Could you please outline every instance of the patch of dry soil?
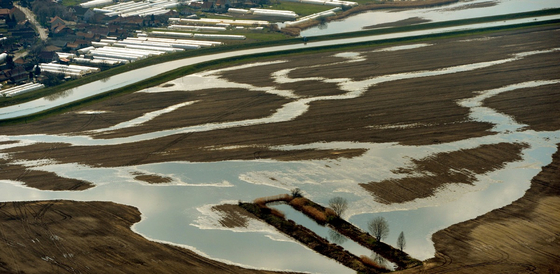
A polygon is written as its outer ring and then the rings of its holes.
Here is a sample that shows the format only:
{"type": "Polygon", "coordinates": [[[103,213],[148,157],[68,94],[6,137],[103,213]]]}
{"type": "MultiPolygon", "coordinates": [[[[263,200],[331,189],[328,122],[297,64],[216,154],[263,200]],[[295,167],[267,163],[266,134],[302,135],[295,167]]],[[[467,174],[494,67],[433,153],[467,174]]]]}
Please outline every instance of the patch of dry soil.
{"type": "Polygon", "coordinates": [[[0,178],[7,178],[24,183],[26,186],[43,190],[53,190],[57,191],[66,190],[84,190],[95,186],[90,182],[69,178],[64,178],[59,176],[55,173],[37,170],[28,169],[27,166],[11,163],[7,160],[0,158],[0,178]]]}
{"type": "Polygon", "coordinates": [[[560,215],[557,211],[560,207],[560,150],[553,155],[553,162],[544,168],[537,176],[532,179],[530,188],[522,198],[505,207],[497,209],[475,219],[460,223],[435,233],[432,238],[435,244],[436,258],[426,262],[423,267],[403,272],[404,273],[529,273],[560,273],[560,215]]]}
{"type": "Polygon", "coordinates": [[[179,247],[152,242],[131,231],[130,226],[140,220],[140,212],[133,207],[104,202],[44,201],[39,202],[13,202],[0,204],[0,273],[170,273],[274,273],[269,271],[252,270],[224,264],[198,255],[191,251],[179,247]]]}
{"type": "Polygon", "coordinates": [[[521,150],[528,146],[521,144],[499,143],[500,144],[483,145],[476,148],[444,153],[436,154],[423,159],[412,159],[413,166],[394,171],[396,173],[411,175],[403,178],[386,180],[379,182],[372,182],[360,185],[372,194],[378,202],[387,204],[408,202],[417,199],[432,196],[437,189],[449,184],[471,184],[476,181],[476,175],[482,174],[503,168],[506,163],[521,160],[521,150]]]}
{"type": "MultiPolygon", "coordinates": [[[[122,145],[74,146],[67,144],[35,144],[2,150],[10,156],[9,162],[0,163],[0,170],[13,161],[40,160],[48,159],[62,163],[78,163],[92,166],[111,167],[174,161],[198,161],[202,162],[264,158],[279,160],[333,159],[358,156],[364,153],[363,149],[287,150],[274,150],[271,146],[328,142],[396,142],[407,145],[421,145],[450,142],[494,134],[491,124],[469,120],[469,109],[457,105],[457,100],[473,97],[476,92],[532,80],[558,79],[560,51],[529,56],[517,61],[460,73],[387,82],[369,88],[360,98],[341,100],[323,100],[310,103],[308,111],[293,120],[282,122],[174,135],[122,145]]],[[[267,86],[291,90],[301,97],[311,97],[340,94],[341,90],[334,84],[315,79],[294,83],[276,83],[271,74],[280,70],[296,68],[287,74],[292,78],[321,77],[331,79],[347,78],[357,81],[379,76],[429,70],[511,58],[512,54],[560,47],[560,40],[556,39],[559,26],[543,27],[493,33],[488,35],[430,41],[432,45],[408,50],[379,52],[379,47],[353,49],[365,60],[358,62],[347,62],[346,58],[336,57],[334,52],[287,56],[280,59],[288,62],[221,72],[223,78],[260,87],[267,86]]],[[[197,102],[162,115],[139,126],[120,129],[95,138],[114,138],[208,123],[215,123],[267,117],[280,107],[294,100],[267,93],[240,89],[213,89],[207,90],[127,94],[65,114],[26,124],[2,127],[2,134],[10,135],[31,134],[84,134],[84,131],[107,127],[186,101],[197,102]],[[78,114],[85,110],[103,112],[96,114],[78,114]]],[[[560,129],[560,122],[557,108],[558,84],[501,94],[486,101],[490,106],[511,115],[535,129],[560,129]]],[[[1,179],[18,179],[24,171],[0,174],[1,179]]]]}
{"type": "Polygon", "coordinates": [[[134,179],[137,180],[143,181],[152,184],[163,184],[172,182],[173,180],[172,178],[151,174],[145,174],[140,172],[136,172],[132,175],[135,175],[134,179]]]}

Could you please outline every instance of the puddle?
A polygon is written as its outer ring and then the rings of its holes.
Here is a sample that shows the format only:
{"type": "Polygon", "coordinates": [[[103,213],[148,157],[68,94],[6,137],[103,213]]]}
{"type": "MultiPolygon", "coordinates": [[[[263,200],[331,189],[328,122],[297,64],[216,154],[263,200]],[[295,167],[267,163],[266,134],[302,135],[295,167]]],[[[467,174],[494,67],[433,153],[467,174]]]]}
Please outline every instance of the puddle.
{"type": "Polygon", "coordinates": [[[421,44],[417,44],[398,46],[390,47],[372,51],[373,52],[385,52],[398,51],[403,50],[420,48],[430,46],[433,44],[429,44],[423,43],[421,44]]]}
{"type": "Polygon", "coordinates": [[[351,253],[359,257],[362,255],[369,256],[372,251],[362,246],[340,234],[337,233],[330,228],[325,226],[321,226],[302,213],[294,209],[290,206],[285,204],[277,204],[275,205],[269,205],[269,207],[278,209],[285,214],[286,219],[292,220],[296,223],[305,227],[331,242],[335,243],[339,245],[351,253]]]}

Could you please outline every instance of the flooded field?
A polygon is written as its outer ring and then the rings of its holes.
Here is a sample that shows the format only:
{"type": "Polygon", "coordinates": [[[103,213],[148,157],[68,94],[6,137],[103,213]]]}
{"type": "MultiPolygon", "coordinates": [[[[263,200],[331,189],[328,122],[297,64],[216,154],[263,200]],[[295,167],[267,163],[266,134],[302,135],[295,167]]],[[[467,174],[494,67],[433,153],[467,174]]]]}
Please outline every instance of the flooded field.
{"type": "Polygon", "coordinates": [[[359,31],[368,28],[379,28],[411,24],[415,24],[429,22],[438,22],[507,14],[541,10],[560,7],[559,1],[549,0],[526,1],[520,0],[476,0],[474,1],[460,1],[454,4],[432,8],[370,11],[347,18],[341,21],[330,22],[326,24],[305,30],[301,32],[301,36],[311,36],[331,34],[353,31],[359,31]]]}
{"type": "Polygon", "coordinates": [[[544,91],[551,98],[558,98],[560,46],[557,26],[527,31],[515,31],[487,36],[433,41],[425,43],[287,57],[276,60],[242,65],[184,76],[163,85],[85,107],[75,111],[29,124],[4,127],[0,136],[0,202],[62,199],[82,201],[109,201],[138,207],[143,218],[132,229],[149,239],[181,246],[213,259],[250,268],[326,273],[353,273],[349,269],[312,251],[257,220],[248,220],[245,226],[227,227],[220,222],[225,215],[212,209],[216,205],[250,201],[258,197],[288,193],[291,189],[300,188],[306,196],[323,205],[336,195],[350,201],[345,219],[366,231],[368,221],[377,216],[388,219],[391,232],[386,242],[394,246],[401,230],[406,236],[408,254],[419,259],[428,259],[436,253],[430,237],[434,232],[502,207],[523,196],[532,178],[551,161],[560,137],[556,108],[545,100],[531,100],[533,94],[544,91]],[[485,101],[513,92],[524,92],[529,99],[521,98],[530,108],[551,116],[548,130],[539,130],[540,122],[521,114],[514,116],[502,111],[510,102],[499,102],[491,109],[485,101]],[[92,183],[93,187],[81,191],[59,190],[53,185],[37,189],[36,171],[59,180],[74,180],[92,183]],[[428,182],[431,193],[401,189],[395,184],[387,194],[374,186],[405,180],[428,182]],[[447,159],[435,163],[430,159],[447,159]]]}

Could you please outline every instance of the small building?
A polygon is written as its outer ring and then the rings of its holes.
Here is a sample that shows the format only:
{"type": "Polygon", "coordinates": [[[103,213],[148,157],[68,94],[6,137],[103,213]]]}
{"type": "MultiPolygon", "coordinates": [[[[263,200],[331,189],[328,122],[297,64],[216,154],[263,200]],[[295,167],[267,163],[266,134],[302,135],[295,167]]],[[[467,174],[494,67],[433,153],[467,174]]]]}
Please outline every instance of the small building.
{"type": "Polygon", "coordinates": [[[51,52],[43,51],[41,52],[40,52],[38,56],[39,62],[44,63],[49,63],[55,60],[56,60],[56,56],[55,52],[51,52]]]}
{"type": "Polygon", "coordinates": [[[74,31],[70,28],[65,25],[58,25],[53,29],[51,29],[51,35],[54,37],[62,37],[66,36],[70,34],[74,34],[74,31]]]}
{"type": "Polygon", "coordinates": [[[7,20],[9,20],[11,15],[11,13],[10,9],[5,8],[1,8],[3,9],[0,9],[0,19],[7,20]]]}
{"type": "Polygon", "coordinates": [[[29,73],[27,72],[23,66],[17,66],[12,69],[9,69],[0,71],[0,82],[8,81],[14,84],[15,84],[27,81],[29,78],[29,73]]]}
{"type": "Polygon", "coordinates": [[[56,16],[54,17],[49,21],[51,28],[52,31],[53,27],[55,27],[59,25],[66,25],[65,21],[60,18],[61,17],[56,16]]]}

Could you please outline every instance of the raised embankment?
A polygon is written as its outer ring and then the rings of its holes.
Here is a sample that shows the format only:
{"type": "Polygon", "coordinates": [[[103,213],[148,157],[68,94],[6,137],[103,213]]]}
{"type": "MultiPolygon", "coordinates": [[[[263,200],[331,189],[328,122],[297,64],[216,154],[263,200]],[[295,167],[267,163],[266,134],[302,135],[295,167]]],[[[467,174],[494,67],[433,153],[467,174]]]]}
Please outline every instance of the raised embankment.
{"type": "Polygon", "coordinates": [[[315,251],[323,255],[333,259],[350,268],[360,273],[380,273],[389,271],[364,257],[358,257],[348,252],[338,245],[330,242],[307,228],[285,218],[283,213],[266,205],[269,203],[286,203],[290,205],[295,209],[303,213],[321,225],[326,225],[397,265],[397,269],[405,269],[414,267],[422,264],[422,262],[411,257],[406,253],[382,242],[378,241],[372,236],[337,216],[332,209],[324,207],[304,197],[294,197],[286,194],[272,197],[268,197],[256,199],[253,203],[239,203],[240,207],[255,215],[258,218],[273,226],[285,234],[291,237],[315,251]]]}

